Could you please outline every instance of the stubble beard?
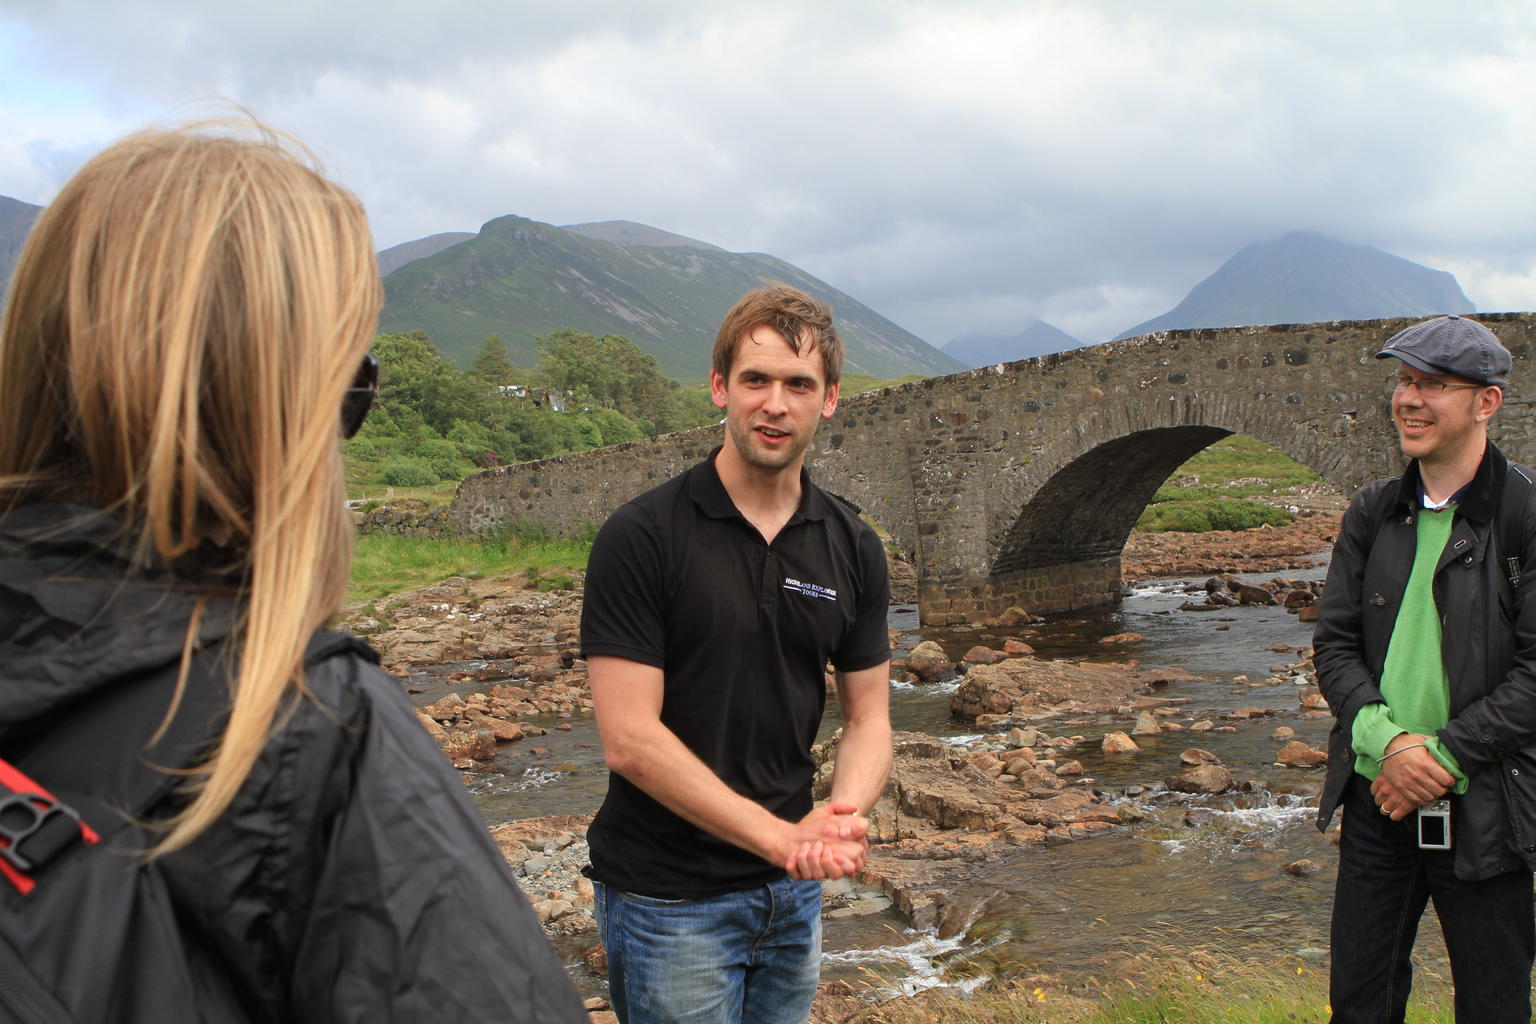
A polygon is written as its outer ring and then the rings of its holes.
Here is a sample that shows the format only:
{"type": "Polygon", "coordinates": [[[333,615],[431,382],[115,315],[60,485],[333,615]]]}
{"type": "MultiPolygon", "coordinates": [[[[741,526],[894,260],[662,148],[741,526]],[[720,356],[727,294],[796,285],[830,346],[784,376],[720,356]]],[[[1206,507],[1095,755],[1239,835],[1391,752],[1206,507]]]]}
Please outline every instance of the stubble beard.
{"type": "Polygon", "coordinates": [[[771,471],[782,471],[795,464],[809,446],[810,438],[797,438],[779,450],[765,450],[757,444],[757,436],[751,424],[731,422],[728,426],[730,438],[738,454],[743,462],[757,469],[771,471]]]}

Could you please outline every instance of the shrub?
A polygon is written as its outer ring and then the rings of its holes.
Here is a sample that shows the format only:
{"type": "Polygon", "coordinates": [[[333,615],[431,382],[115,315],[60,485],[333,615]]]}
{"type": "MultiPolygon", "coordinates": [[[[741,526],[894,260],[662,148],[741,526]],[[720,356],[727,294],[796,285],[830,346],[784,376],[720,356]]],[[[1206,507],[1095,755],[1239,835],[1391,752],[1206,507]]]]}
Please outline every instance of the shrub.
{"type": "Polygon", "coordinates": [[[366,438],[354,438],[346,441],[343,446],[345,453],[351,458],[362,461],[377,461],[381,454],[379,447],[374,441],[366,438]]]}
{"type": "Polygon", "coordinates": [[[1256,528],[1263,525],[1278,526],[1287,524],[1294,520],[1294,515],[1288,511],[1262,502],[1242,500],[1220,500],[1211,503],[1206,513],[1213,529],[1224,530],[1240,530],[1256,528]]]}
{"type": "Polygon", "coordinates": [[[1212,528],[1210,521],[1199,509],[1186,503],[1166,503],[1150,506],[1144,510],[1137,522],[1136,528],[1146,532],[1209,532],[1212,528]]]}
{"type": "Polygon", "coordinates": [[[380,472],[380,477],[386,485],[400,487],[413,487],[430,486],[442,479],[433,466],[424,460],[406,457],[394,459],[384,464],[380,472]]]}

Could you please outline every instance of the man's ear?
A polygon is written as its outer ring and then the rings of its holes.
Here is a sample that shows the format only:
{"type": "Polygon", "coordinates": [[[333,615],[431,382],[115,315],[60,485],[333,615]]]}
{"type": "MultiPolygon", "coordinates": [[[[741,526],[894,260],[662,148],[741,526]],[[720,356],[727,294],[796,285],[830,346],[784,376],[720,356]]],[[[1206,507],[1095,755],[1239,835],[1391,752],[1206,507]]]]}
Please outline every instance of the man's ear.
{"type": "Polygon", "coordinates": [[[838,401],[840,382],[835,382],[826,389],[823,407],[821,411],[821,418],[829,419],[834,415],[838,401]]]}
{"type": "Polygon", "coordinates": [[[1503,395],[1502,388],[1495,386],[1489,386],[1479,390],[1474,409],[1474,418],[1482,423],[1490,419],[1502,407],[1503,395]]]}
{"type": "Polygon", "coordinates": [[[727,404],[727,391],[726,382],[716,369],[711,369],[709,378],[711,399],[716,408],[725,409],[727,404]]]}

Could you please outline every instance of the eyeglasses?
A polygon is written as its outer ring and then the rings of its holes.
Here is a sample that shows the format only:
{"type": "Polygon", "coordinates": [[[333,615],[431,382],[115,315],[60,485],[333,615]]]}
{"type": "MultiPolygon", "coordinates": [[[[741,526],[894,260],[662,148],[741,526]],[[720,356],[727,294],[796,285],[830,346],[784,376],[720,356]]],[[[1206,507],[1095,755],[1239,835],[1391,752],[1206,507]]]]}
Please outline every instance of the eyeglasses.
{"type": "Polygon", "coordinates": [[[1458,383],[1448,382],[1433,378],[1425,378],[1417,380],[1404,376],[1393,374],[1385,378],[1387,384],[1395,391],[1402,391],[1415,386],[1423,395],[1437,396],[1449,389],[1473,389],[1483,387],[1484,385],[1468,383],[1458,383]]]}
{"type": "Polygon", "coordinates": [[[346,440],[354,437],[364,422],[378,391],[379,363],[377,357],[369,351],[364,357],[352,385],[344,393],[340,414],[341,434],[346,440]]]}

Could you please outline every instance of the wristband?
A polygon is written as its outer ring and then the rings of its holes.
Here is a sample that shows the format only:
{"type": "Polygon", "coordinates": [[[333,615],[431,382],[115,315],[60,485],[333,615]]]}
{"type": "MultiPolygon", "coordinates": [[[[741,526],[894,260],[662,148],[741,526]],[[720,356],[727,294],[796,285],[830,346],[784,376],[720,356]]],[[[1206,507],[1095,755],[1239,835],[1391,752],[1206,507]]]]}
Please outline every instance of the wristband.
{"type": "Polygon", "coordinates": [[[1378,759],[1378,765],[1387,759],[1408,750],[1419,748],[1427,748],[1427,742],[1421,742],[1402,746],[1395,750],[1384,754],[1381,758],[1378,759]]]}

